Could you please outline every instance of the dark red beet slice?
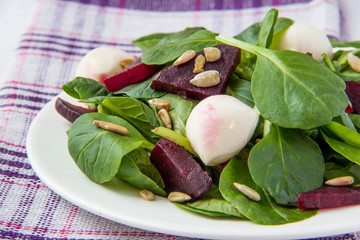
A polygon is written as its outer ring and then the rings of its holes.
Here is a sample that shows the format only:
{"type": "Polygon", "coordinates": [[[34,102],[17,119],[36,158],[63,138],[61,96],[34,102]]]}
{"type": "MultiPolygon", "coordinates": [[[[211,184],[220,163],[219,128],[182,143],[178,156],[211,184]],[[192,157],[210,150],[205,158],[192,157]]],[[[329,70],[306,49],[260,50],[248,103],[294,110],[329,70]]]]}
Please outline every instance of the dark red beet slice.
{"type": "Polygon", "coordinates": [[[311,209],[318,209],[331,208],[351,205],[360,204],[360,188],[356,187],[348,186],[335,187],[331,186],[322,186],[322,187],[303,193],[299,193],[298,204],[298,208],[302,210],[311,209]]]}
{"type": "Polygon", "coordinates": [[[72,104],[60,98],[57,98],[55,104],[55,108],[59,114],[63,116],[66,119],[71,122],[73,122],[80,116],[85,113],[93,112],[97,112],[97,109],[91,109],[85,108],[78,106],[72,104]]]}
{"type": "Polygon", "coordinates": [[[240,62],[241,55],[241,51],[239,48],[222,44],[222,45],[215,46],[221,50],[221,58],[214,62],[205,62],[204,71],[211,70],[217,70],[220,74],[220,83],[217,85],[212,87],[202,88],[189,83],[190,80],[194,78],[196,74],[193,73],[194,65],[196,56],[201,54],[204,55],[203,51],[197,53],[195,57],[186,63],[176,66],[172,65],[164,69],[157,74],[152,81],[151,88],[159,91],[175,93],[186,99],[189,98],[200,100],[212,95],[221,94],[225,92],[228,81],[229,78],[234,71],[236,67],[240,62]]]}
{"type": "Polygon", "coordinates": [[[160,69],[161,65],[147,65],[143,63],[142,63],[140,58],[138,58],[135,62],[131,64],[126,68],[118,73],[106,79],[105,79],[104,83],[109,92],[115,92],[129,85],[145,80],[152,75],[157,71],[160,69]]]}
{"type": "Polygon", "coordinates": [[[165,190],[169,193],[173,191],[179,191],[188,194],[193,198],[197,198],[208,190],[213,180],[190,155],[185,149],[185,148],[165,138],[158,141],[151,153],[151,160],[159,171],[165,183],[165,190]]]}
{"type": "Polygon", "coordinates": [[[347,94],[352,106],[351,107],[354,113],[360,114],[360,82],[348,81],[346,83],[346,88],[345,90],[346,94],[347,94]]]}

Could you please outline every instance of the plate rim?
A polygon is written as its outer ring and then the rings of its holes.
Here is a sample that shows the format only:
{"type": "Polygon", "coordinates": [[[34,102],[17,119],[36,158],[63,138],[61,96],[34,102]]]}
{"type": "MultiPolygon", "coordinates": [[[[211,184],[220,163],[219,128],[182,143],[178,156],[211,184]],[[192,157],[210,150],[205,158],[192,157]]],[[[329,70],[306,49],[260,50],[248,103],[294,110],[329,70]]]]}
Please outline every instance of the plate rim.
{"type": "MultiPolygon", "coordinates": [[[[70,124],[57,113],[54,107],[55,98],[60,97],[64,99],[71,100],[63,91],[43,107],[31,123],[26,140],[26,147],[29,161],[36,174],[46,186],[66,200],[94,214],[118,223],[144,230],[185,237],[196,238],[221,239],[292,239],[322,237],[355,232],[360,230],[360,224],[345,222],[338,224],[334,224],[328,227],[320,225],[322,227],[309,229],[295,230],[293,226],[308,227],[316,223],[317,219],[326,215],[333,216],[346,211],[351,213],[355,209],[360,215],[360,205],[346,207],[335,209],[320,210],[318,214],[308,219],[298,222],[272,226],[268,225],[260,225],[244,220],[231,220],[230,223],[243,224],[248,230],[241,233],[227,229],[225,224],[230,224],[227,220],[204,217],[181,209],[170,203],[165,199],[160,197],[155,200],[170,209],[176,209],[174,213],[186,219],[193,221],[196,219],[205,223],[213,222],[212,227],[217,225],[229,232],[221,231],[215,234],[214,229],[208,229],[204,232],[198,232],[194,231],[194,226],[187,226],[181,225],[187,229],[181,229],[173,224],[169,221],[166,222],[157,220],[151,222],[139,219],[138,217],[131,217],[128,212],[122,216],[116,216],[105,206],[99,206],[96,202],[81,198],[82,193],[72,196],[73,192],[61,186],[56,185],[60,179],[56,179],[56,174],[52,175],[47,172],[48,168],[40,165],[45,163],[43,159],[39,159],[39,154],[43,156],[46,154],[35,147],[39,145],[39,133],[38,125],[44,124],[48,118],[53,119],[70,127],[70,124]],[[166,225],[159,225],[159,221],[165,224],[166,225]]],[[[88,185],[89,183],[93,188],[112,196],[119,194],[123,197],[130,197],[119,193],[115,193],[102,185],[96,184],[86,177],[75,165],[66,149],[65,157],[69,157],[76,169],[67,169],[73,171],[78,171],[76,177],[88,185]]],[[[138,201],[139,197],[135,197],[134,187],[130,196],[132,201],[138,201]]],[[[117,182],[113,184],[124,186],[124,183],[117,182]]],[[[149,206],[150,202],[143,205],[149,206]]],[[[55,136],[51,134],[50,138],[55,136]]],[[[58,132],[61,131],[56,128],[58,132]]],[[[200,228],[205,230],[207,228],[200,228]]]]}

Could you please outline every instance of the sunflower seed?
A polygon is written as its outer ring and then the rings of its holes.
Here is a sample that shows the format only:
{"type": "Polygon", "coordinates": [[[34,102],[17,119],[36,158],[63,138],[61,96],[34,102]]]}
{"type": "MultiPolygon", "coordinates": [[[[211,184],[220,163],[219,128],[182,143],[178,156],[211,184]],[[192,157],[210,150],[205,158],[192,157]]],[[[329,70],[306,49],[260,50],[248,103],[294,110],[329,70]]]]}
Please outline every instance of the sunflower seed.
{"type": "Polygon", "coordinates": [[[172,192],[168,195],[168,199],[173,202],[183,202],[191,200],[191,196],[188,195],[188,194],[181,192],[172,192]]]}
{"type": "Polygon", "coordinates": [[[158,113],[158,115],[161,120],[165,126],[167,128],[172,129],[172,122],[167,110],[165,109],[161,109],[158,113]]]}
{"type": "Polygon", "coordinates": [[[220,49],[219,49],[215,47],[206,47],[208,48],[204,48],[204,52],[205,56],[207,62],[214,62],[220,59],[221,57],[221,53],[220,49]]]}
{"type": "Polygon", "coordinates": [[[163,99],[155,98],[150,100],[149,99],[149,103],[156,108],[156,110],[166,109],[168,111],[170,110],[171,104],[169,101],[163,99]]]}
{"type": "Polygon", "coordinates": [[[261,197],[255,190],[245,185],[234,182],[233,185],[241,192],[250,199],[256,201],[260,201],[261,197]]]}
{"type": "Polygon", "coordinates": [[[220,83],[220,75],[218,71],[214,70],[210,70],[197,74],[192,80],[191,78],[190,83],[198,87],[211,87],[216,85],[220,83]]]}
{"type": "Polygon", "coordinates": [[[196,52],[193,50],[189,50],[185,52],[172,64],[176,66],[179,65],[180,65],[187,62],[193,58],[195,57],[196,52]]]}
{"type": "Polygon", "coordinates": [[[204,72],[204,69],[203,68],[205,64],[205,57],[202,55],[198,55],[195,60],[195,64],[194,68],[193,73],[199,73],[204,72]]]}
{"type": "Polygon", "coordinates": [[[103,121],[98,120],[94,120],[93,123],[94,126],[102,128],[106,130],[114,132],[119,134],[124,135],[128,134],[128,132],[127,128],[124,127],[119,125],[103,121]]]}
{"type": "Polygon", "coordinates": [[[155,196],[151,191],[144,189],[145,190],[140,190],[140,191],[141,198],[142,196],[145,200],[150,201],[154,200],[155,196]]]}
{"type": "Polygon", "coordinates": [[[331,186],[345,186],[350,185],[354,182],[354,178],[351,176],[341,176],[343,177],[339,177],[327,180],[326,182],[325,180],[325,184],[331,186]]]}
{"type": "Polygon", "coordinates": [[[359,72],[360,72],[360,58],[355,55],[351,53],[349,53],[347,59],[349,64],[354,71],[359,72]]]}

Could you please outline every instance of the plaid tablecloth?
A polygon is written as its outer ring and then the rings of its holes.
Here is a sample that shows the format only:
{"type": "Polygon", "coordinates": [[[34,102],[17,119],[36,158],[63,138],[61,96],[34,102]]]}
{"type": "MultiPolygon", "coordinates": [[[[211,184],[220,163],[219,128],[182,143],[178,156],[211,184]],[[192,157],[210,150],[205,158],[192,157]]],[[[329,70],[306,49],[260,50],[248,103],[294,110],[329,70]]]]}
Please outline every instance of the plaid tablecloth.
{"type": "MultiPolygon", "coordinates": [[[[31,122],[44,105],[60,92],[62,84],[72,79],[81,57],[93,48],[101,46],[115,46],[135,55],[141,55],[141,50],[131,44],[132,40],[149,33],[178,31],[190,26],[203,26],[213,31],[234,35],[240,32],[252,23],[261,20],[271,6],[279,9],[280,16],[289,17],[295,20],[312,23],[322,29],[329,35],[342,39],[341,16],[337,0],[240,0],[175,0],[83,0],[79,1],[63,0],[39,0],[37,8],[29,28],[23,35],[5,76],[0,82],[0,239],[186,239],[186,238],[146,231],[119,224],[92,214],[63,199],[47,187],[36,175],[32,169],[27,157],[26,146],[26,138],[31,122]]],[[[360,239],[354,232],[344,235],[323,239],[360,239]]]]}

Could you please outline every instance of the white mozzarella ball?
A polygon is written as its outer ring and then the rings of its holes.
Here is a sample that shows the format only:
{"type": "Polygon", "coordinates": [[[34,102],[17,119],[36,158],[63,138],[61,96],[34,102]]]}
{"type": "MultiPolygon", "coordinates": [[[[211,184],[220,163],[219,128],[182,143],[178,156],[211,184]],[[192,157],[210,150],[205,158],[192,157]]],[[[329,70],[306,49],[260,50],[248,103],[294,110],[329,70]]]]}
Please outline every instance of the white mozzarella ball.
{"type": "Polygon", "coordinates": [[[192,111],[186,123],[186,134],[193,148],[205,165],[214,166],[224,162],[228,160],[239,152],[248,142],[251,138],[257,125],[259,117],[259,112],[253,109],[234,97],[226,95],[215,95],[202,100],[192,111]]]}
{"type": "Polygon", "coordinates": [[[295,22],[278,37],[273,40],[271,47],[272,49],[287,50],[291,50],[300,52],[305,53],[311,53],[313,58],[320,62],[322,62],[323,57],[322,56],[325,52],[332,60],[333,54],[332,45],[327,37],[324,32],[312,25],[305,23],[295,22]]]}
{"type": "Polygon", "coordinates": [[[100,47],[92,50],[87,53],[82,59],[78,66],[76,73],[76,77],[81,77],[90,78],[102,82],[107,78],[124,69],[124,65],[120,63],[128,60],[133,61],[135,60],[135,57],[126,52],[116,48],[112,47],[100,47]]]}

